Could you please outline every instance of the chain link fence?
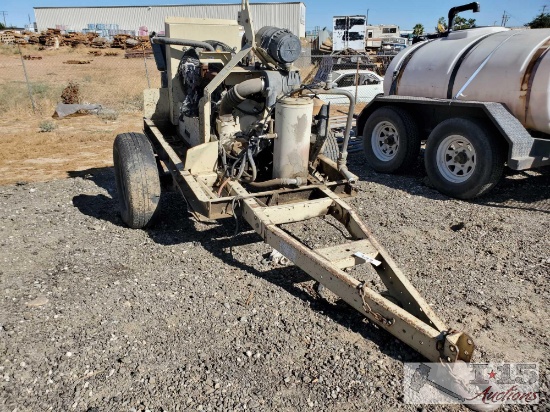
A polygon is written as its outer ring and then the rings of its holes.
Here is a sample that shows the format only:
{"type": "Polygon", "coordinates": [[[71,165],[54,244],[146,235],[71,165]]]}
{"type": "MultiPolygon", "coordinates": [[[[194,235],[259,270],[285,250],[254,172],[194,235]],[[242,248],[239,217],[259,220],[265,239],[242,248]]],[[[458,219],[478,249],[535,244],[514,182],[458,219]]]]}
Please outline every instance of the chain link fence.
{"type": "Polygon", "coordinates": [[[78,88],[77,101],[83,104],[98,104],[105,108],[118,112],[141,111],[143,102],[142,91],[147,87],[160,87],[160,74],[157,70],[153,57],[144,53],[133,53],[133,58],[126,58],[123,49],[93,49],[86,47],[61,47],[56,50],[47,50],[39,51],[36,46],[0,45],[0,66],[2,73],[0,80],[0,114],[26,111],[44,115],[53,112],[57,103],[62,101],[61,96],[64,89],[70,84],[76,84],[78,88]]]}

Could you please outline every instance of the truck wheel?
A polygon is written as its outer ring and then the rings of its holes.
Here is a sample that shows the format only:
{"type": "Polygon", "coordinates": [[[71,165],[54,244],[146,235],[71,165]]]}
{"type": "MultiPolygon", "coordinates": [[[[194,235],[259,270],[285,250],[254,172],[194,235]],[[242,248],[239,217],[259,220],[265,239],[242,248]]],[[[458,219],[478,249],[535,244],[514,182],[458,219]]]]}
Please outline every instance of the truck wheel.
{"type": "Polygon", "coordinates": [[[366,159],[369,165],[377,172],[392,173],[405,170],[416,160],[419,154],[421,141],[417,126],[410,114],[404,110],[394,107],[383,107],[376,110],[368,119],[363,130],[363,146],[366,159]]]}
{"type": "Polygon", "coordinates": [[[502,174],[505,160],[503,147],[496,137],[492,135],[479,124],[471,120],[459,118],[453,118],[441,122],[431,133],[426,143],[425,164],[427,175],[436,189],[449,196],[461,199],[472,199],[485,193],[497,184],[502,174]]]}
{"type": "Polygon", "coordinates": [[[138,133],[124,133],[116,136],[113,149],[113,155],[116,185],[119,199],[119,206],[122,219],[130,228],[144,228],[151,222],[159,202],[161,191],[159,176],[155,156],[151,144],[145,135],[138,133]]]}

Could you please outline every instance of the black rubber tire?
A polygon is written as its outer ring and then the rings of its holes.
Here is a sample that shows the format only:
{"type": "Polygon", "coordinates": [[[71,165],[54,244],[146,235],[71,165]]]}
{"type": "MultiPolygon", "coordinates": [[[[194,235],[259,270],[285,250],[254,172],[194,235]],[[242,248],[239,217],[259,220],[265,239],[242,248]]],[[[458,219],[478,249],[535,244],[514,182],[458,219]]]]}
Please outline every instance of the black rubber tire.
{"type": "Polygon", "coordinates": [[[369,117],[363,129],[363,149],[368,165],[377,172],[386,173],[393,173],[405,171],[408,168],[416,161],[420,152],[421,140],[417,124],[409,113],[401,108],[385,106],[375,110],[369,117]],[[372,147],[372,135],[375,129],[382,122],[390,122],[397,132],[399,139],[399,144],[396,155],[392,159],[386,160],[377,157],[372,147]]]}
{"type": "Polygon", "coordinates": [[[337,139],[332,129],[329,131],[323,147],[322,153],[332,161],[337,162],[339,154],[339,148],[338,144],[337,139]]]}
{"type": "Polygon", "coordinates": [[[451,197],[467,200],[483,195],[493,188],[499,181],[503,172],[505,161],[505,146],[499,138],[488,132],[484,126],[474,120],[462,118],[452,118],[442,122],[434,128],[427,140],[424,159],[426,171],[432,185],[440,192],[451,197]],[[466,138],[472,145],[475,151],[475,167],[470,177],[463,182],[453,182],[444,176],[438,167],[437,152],[439,147],[447,137],[457,135],[466,138]]]}
{"type": "Polygon", "coordinates": [[[115,177],[119,201],[119,207],[122,219],[126,225],[132,228],[143,228],[152,223],[159,204],[161,189],[159,175],[156,161],[152,146],[145,134],[135,133],[124,133],[116,136],[113,148],[113,156],[115,177]]]}

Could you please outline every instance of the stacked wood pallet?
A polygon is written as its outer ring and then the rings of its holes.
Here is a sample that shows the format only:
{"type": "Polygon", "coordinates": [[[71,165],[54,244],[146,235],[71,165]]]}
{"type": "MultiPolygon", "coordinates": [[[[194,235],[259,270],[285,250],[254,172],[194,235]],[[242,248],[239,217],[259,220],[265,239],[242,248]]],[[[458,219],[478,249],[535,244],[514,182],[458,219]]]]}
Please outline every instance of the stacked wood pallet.
{"type": "Polygon", "coordinates": [[[101,37],[97,37],[93,39],[89,45],[94,48],[105,48],[109,47],[109,44],[106,38],[101,37]]]}
{"type": "Polygon", "coordinates": [[[139,49],[127,50],[124,56],[126,58],[141,58],[154,55],[152,49],[141,49],[141,46],[139,49]]]}
{"type": "Polygon", "coordinates": [[[47,49],[56,46],[56,42],[60,46],[69,46],[76,47],[80,45],[101,49],[106,48],[121,48],[126,50],[139,51],[145,49],[151,51],[151,44],[148,36],[134,36],[127,34],[118,34],[113,36],[112,42],[105,38],[100,36],[95,32],[83,33],[77,32],[63,33],[58,29],[48,29],[38,34],[27,32],[20,34],[9,31],[0,33],[0,42],[9,43],[21,43],[40,44],[42,49],[47,49]]]}
{"type": "Polygon", "coordinates": [[[67,33],[63,36],[62,41],[62,45],[69,45],[73,47],[80,45],[89,45],[90,41],[97,37],[97,33],[86,33],[88,34],[73,32],[75,33],[67,33]]]}
{"type": "MultiPolygon", "coordinates": [[[[49,47],[54,47],[56,43],[55,42],[56,38],[60,39],[61,35],[61,31],[58,29],[52,29],[50,28],[40,34],[39,39],[39,43],[44,46],[49,47]]],[[[59,41],[59,45],[61,45],[61,41],[59,41]]]]}
{"type": "Polygon", "coordinates": [[[1,33],[0,34],[0,43],[6,43],[11,44],[15,42],[15,38],[14,33],[13,31],[5,31],[1,33]]]}
{"type": "Polygon", "coordinates": [[[28,44],[39,44],[39,36],[37,33],[25,31],[24,30],[23,34],[27,39],[28,44]]]}
{"type": "Polygon", "coordinates": [[[331,39],[329,38],[328,38],[319,46],[319,50],[322,52],[327,53],[331,53],[333,48],[333,43],[331,39]]]}
{"type": "Polygon", "coordinates": [[[111,45],[112,48],[118,48],[134,50],[140,50],[143,48],[147,49],[151,49],[151,45],[150,40],[148,36],[133,36],[126,34],[119,34],[114,36],[111,45]]]}
{"type": "Polygon", "coordinates": [[[112,49],[113,48],[119,48],[126,49],[127,45],[126,44],[126,40],[130,39],[133,37],[131,35],[125,34],[118,34],[113,36],[113,40],[111,44],[112,49]]]}

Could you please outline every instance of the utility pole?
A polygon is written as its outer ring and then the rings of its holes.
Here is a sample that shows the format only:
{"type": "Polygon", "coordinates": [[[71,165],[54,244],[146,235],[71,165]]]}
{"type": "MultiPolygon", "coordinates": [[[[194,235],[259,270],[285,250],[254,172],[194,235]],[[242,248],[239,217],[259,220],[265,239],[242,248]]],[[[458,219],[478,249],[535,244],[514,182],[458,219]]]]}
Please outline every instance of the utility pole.
{"type": "Polygon", "coordinates": [[[0,11],[0,12],[3,16],[4,25],[6,28],[6,15],[8,14],[7,11],[0,11]]]}
{"type": "Polygon", "coordinates": [[[546,9],[548,6],[547,5],[543,5],[542,12],[542,14],[544,14],[546,9]]]}
{"type": "Polygon", "coordinates": [[[510,17],[510,16],[506,14],[506,10],[505,12],[504,10],[502,18],[501,26],[505,27],[510,17]]]}

